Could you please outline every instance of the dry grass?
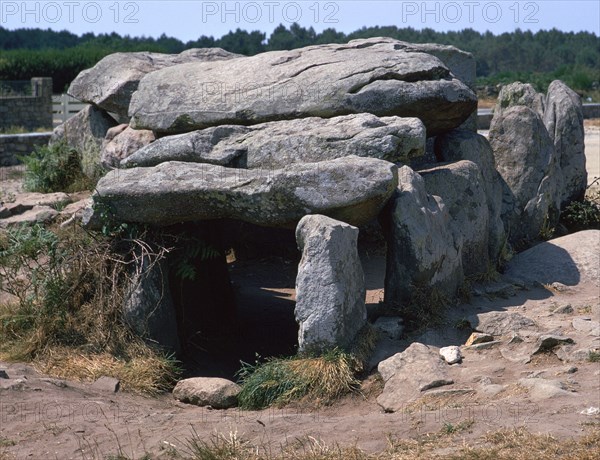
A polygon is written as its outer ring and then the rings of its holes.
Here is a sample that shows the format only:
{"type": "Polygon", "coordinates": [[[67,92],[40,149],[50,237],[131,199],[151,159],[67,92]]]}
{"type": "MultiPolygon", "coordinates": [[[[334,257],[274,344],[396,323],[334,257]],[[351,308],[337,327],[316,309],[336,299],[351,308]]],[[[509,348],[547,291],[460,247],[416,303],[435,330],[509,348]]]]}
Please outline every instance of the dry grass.
{"type": "Polygon", "coordinates": [[[175,361],[149,345],[131,331],[122,319],[121,310],[127,292],[138,267],[142,266],[138,257],[149,254],[138,249],[147,247],[142,241],[121,241],[90,234],[78,228],[48,230],[41,227],[34,228],[0,234],[0,275],[3,289],[14,296],[18,302],[0,304],[0,359],[11,361],[31,361],[43,372],[57,377],[93,380],[103,375],[112,376],[121,380],[124,389],[140,393],[154,394],[167,389],[172,385],[178,371],[175,361]]]}
{"type": "Polygon", "coordinates": [[[479,98],[478,101],[478,108],[484,108],[489,109],[487,108],[492,108],[496,105],[497,99],[495,98],[479,98]]]}
{"type": "Polygon", "coordinates": [[[103,376],[110,376],[120,380],[122,390],[140,394],[154,395],[170,390],[176,381],[177,363],[173,360],[149,350],[143,343],[133,344],[129,359],[119,358],[108,353],[84,354],[77,350],[67,348],[53,349],[33,363],[40,372],[59,378],[83,381],[94,381],[103,376]]]}
{"type": "Polygon", "coordinates": [[[454,426],[445,426],[437,433],[430,433],[414,439],[403,439],[389,438],[389,446],[385,451],[377,453],[368,453],[355,446],[345,447],[335,444],[331,445],[311,436],[299,438],[285,445],[274,447],[267,444],[254,445],[235,434],[223,435],[214,434],[209,440],[202,440],[196,433],[188,440],[184,449],[177,453],[183,458],[202,460],[223,460],[228,459],[251,460],[269,460],[274,459],[297,460],[572,460],[595,460],[600,446],[600,428],[593,426],[583,437],[561,440],[546,434],[534,434],[521,427],[490,432],[467,444],[460,434],[471,429],[473,422],[467,422],[454,426]]]}
{"type": "Polygon", "coordinates": [[[304,398],[314,404],[329,403],[342,396],[356,390],[359,386],[359,381],[354,377],[356,370],[355,361],[352,356],[337,349],[316,357],[273,358],[261,364],[251,365],[245,364],[240,373],[240,378],[242,389],[238,396],[239,404],[242,409],[260,409],[273,405],[284,405],[296,400],[304,398]]]}

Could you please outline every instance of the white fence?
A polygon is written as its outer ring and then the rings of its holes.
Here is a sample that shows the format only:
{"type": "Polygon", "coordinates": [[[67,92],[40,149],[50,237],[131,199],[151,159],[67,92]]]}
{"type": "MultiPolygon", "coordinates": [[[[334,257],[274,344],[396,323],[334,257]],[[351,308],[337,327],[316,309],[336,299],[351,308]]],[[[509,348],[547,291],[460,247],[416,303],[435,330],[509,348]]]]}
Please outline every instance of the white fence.
{"type": "Polygon", "coordinates": [[[63,123],[87,106],[88,104],[83,103],[72,97],[66,94],[52,96],[53,104],[53,125],[55,127],[63,123]]]}

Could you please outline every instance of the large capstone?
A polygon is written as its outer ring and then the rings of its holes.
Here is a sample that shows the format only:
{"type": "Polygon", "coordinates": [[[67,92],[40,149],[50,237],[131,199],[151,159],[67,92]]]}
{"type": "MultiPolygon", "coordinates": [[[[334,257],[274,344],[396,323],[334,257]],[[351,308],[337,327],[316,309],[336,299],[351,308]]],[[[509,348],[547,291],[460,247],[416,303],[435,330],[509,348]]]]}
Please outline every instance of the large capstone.
{"type": "Polygon", "coordinates": [[[217,62],[196,62],[170,67],[148,74],[141,80],[137,91],[132,97],[129,112],[133,128],[149,129],[164,133],[179,133],[224,124],[254,124],[269,121],[313,116],[330,117],[352,113],[368,112],[380,116],[419,117],[426,126],[428,137],[458,127],[476,109],[477,97],[467,85],[455,77],[440,59],[432,55],[407,48],[404,42],[383,38],[352,40],[347,44],[316,45],[289,51],[273,51],[246,58],[217,62]]]}
{"type": "Polygon", "coordinates": [[[147,74],[163,68],[189,62],[200,61],[208,62],[233,59],[240,56],[218,48],[203,48],[201,49],[190,49],[175,55],[145,52],[119,53],[112,54],[102,59],[92,68],[82,71],[71,84],[68,90],[68,94],[82,101],[96,105],[109,112],[115,113],[121,121],[126,121],[131,96],[137,89],[141,78],[147,74]]]}
{"type": "Polygon", "coordinates": [[[296,283],[296,304],[295,313],[299,326],[298,342],[300,351],[322,351],[336,347],[345,347],[351,342],[362,327],[366,324],[365,289],[364,275],[357,249],[358,228],[322,215],[309,215],[301,219],[296,230],[297,243],[302,253],[296,283]]]}
{"type": "Polygon", "coordinates": [[[119,222],[130,222],[160,225],[168,225],[183,222],[230,218],[264,226],[294,227],[304,215],[318,213],[359,226],[375,218],[394,191],[397,184],[397,167],[392,163],[377,159],[350,156],[318,163],[294,164],[284,169],[238,169],[206,164],[175,162],[168,162],[152,167],[113,170],[99,181],[93,196],[95,206],[84,214],[84,223],[92,227],[101,227],[106,210],[110,210],[111,216],[119,222]]]}
{"type": "Polygon", "coordinates": [[[295,163],[311,163],[353,155],[376,158],[393,162],[405,162],[424,153],[426,133],[424,125],[418,118],[380,117],[366,113],[324,119],[315,117],[264,123],[250,126],[225,125],[178,135],[164,137],[136,152],[121,163],[123,167],[152,166],[168,161],[182,161],[214,164],[232,167],[257,168],[283,168],[295,163]]]}

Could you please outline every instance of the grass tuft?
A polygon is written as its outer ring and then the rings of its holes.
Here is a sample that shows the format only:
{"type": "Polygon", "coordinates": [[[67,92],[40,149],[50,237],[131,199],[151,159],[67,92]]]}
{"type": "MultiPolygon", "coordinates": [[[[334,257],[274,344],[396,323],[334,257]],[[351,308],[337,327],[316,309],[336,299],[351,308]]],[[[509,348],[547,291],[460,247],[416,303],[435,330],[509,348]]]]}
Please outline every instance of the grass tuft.
{"type": "Polygon", "coordinates": [[[357,390],[359,383],[354,376],[356,371],[356,359],[347,353],[334,349],[318,357],[272,358],[263,363],[249,364],[244,362],[239,374],[242,389],[238,397],[239,405],[241,409],[256,410],[273,405],[283,405],[295,400],[305,397],[317,402],[328,403],[344,395],[357,390]]]}

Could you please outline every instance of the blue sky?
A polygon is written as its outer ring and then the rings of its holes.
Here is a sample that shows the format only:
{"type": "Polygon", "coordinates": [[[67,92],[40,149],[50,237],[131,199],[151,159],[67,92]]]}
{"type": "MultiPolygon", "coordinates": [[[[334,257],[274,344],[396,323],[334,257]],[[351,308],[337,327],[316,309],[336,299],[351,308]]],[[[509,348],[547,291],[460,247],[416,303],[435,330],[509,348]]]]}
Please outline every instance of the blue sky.
{"type": "Polygon", "coordinates": [[[78,34],[89,32],[102,33],[117,32],[122,35],[158,37],[163,33],[185,41],[195,39],[202,35],[221,36],[238,27],[249,31],[260,30],[269,34],[280,22],[287,26],[296,21],[306,27],[313,26],[317,32],[329,27],[349,33],[363,26],[390,25],[420,29],[427,27],[440,31],[459,30],[469,27],[482,32],[488,30],[496,34],[521,28],[534,31],[555,28],[564,31],[589,31],[600,35],[600,2],[596,0],[574,0],[503,1],[469,0],[464,1],[344,0],[329,1],[325,0],[260,0],[256,1],[144,0],[131,1],[123,0],[94,1],[78,0],[40,1],[0,0],[0,25],[8,29],[37,27],[71,31],[78,34]]]}

